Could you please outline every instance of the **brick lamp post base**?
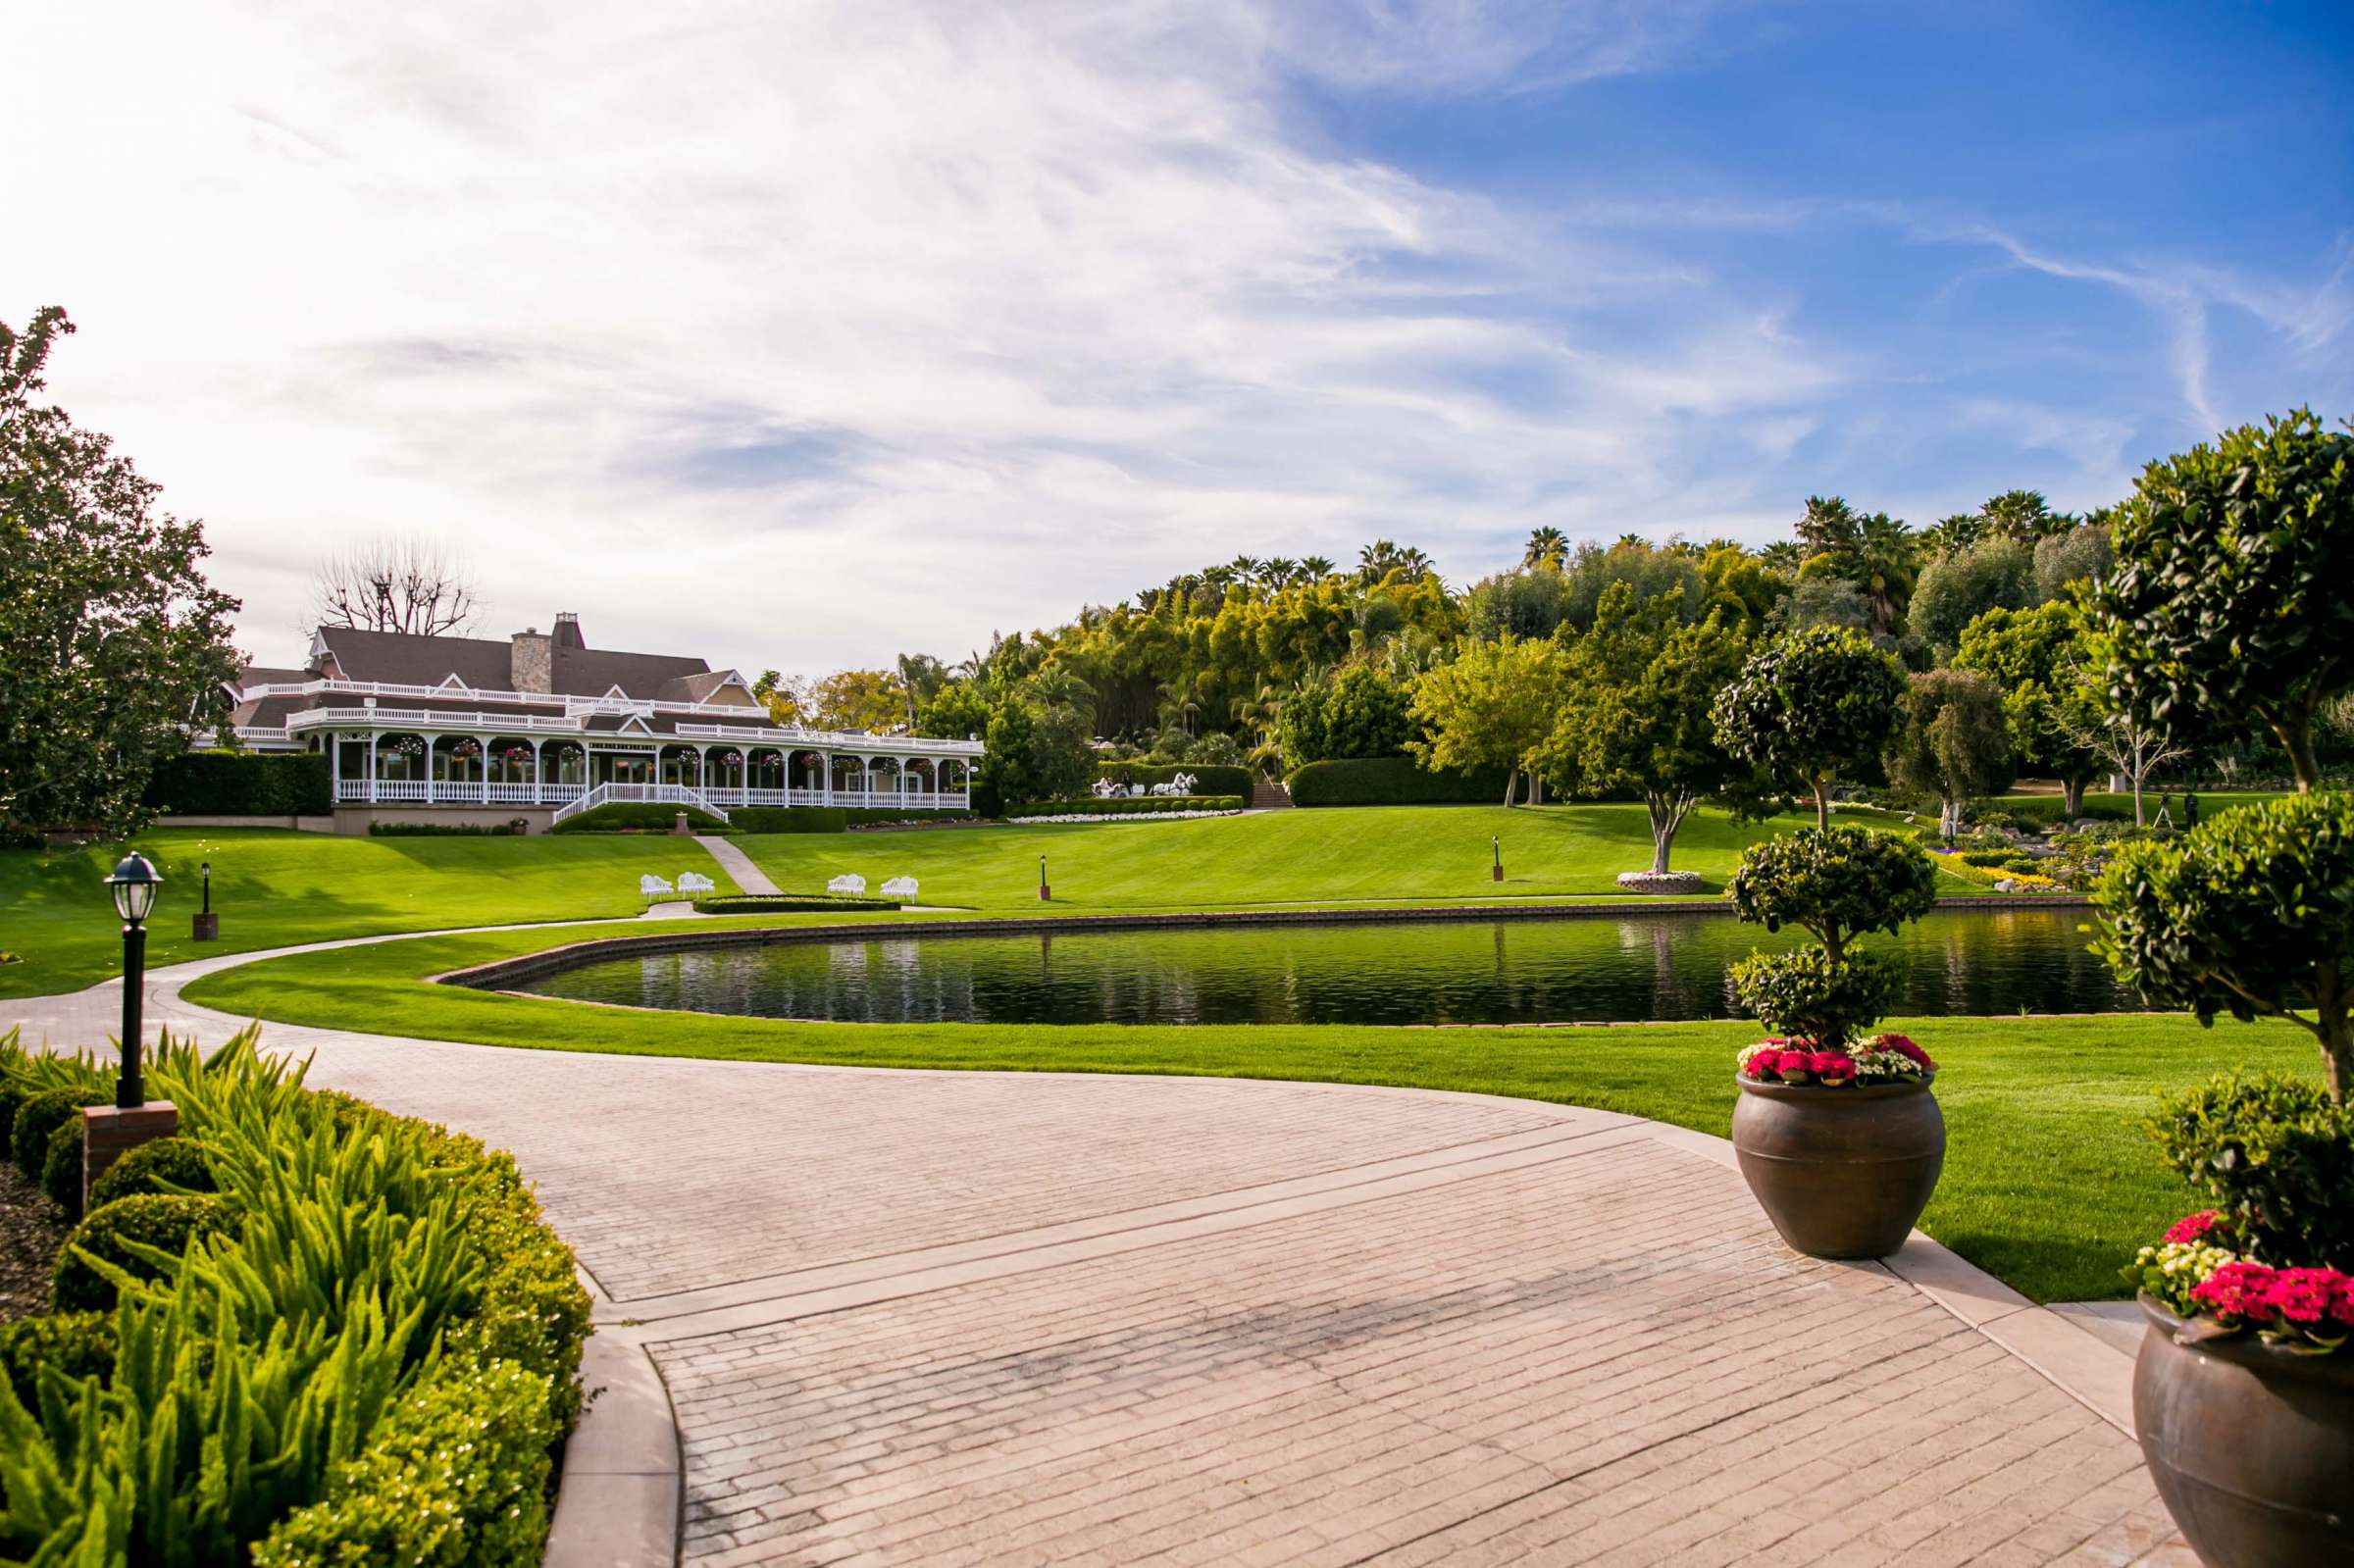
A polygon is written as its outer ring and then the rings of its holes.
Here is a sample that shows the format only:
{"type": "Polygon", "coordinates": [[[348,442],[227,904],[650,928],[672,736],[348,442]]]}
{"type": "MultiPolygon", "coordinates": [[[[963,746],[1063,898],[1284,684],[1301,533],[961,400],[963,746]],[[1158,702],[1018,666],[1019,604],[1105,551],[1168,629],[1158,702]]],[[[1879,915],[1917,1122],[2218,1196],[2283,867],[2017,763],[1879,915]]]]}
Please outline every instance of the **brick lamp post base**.
{"type": "Polygon", "coordinates": [[[124,1154],[145,1142],[177,1134],[178,1110],[172,1102],[151,1101],[132,1109],[108,1106],[82,1108],[85,1135],[82,1184],[83,1211],[88,1212],[90,1191],[97,1181],[124,1154]]]}

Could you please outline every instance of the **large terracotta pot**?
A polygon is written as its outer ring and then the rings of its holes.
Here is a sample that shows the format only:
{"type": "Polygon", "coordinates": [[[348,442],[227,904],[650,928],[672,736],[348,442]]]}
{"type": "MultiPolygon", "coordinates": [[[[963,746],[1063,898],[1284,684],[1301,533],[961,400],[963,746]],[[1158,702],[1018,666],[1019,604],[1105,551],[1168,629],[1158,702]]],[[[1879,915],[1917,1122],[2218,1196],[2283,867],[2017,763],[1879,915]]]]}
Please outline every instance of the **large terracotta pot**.
{"type": "Polygon", "coordinates": [[[2354,1356],[2346,1349],[2317,1357],[2273,1349],[2250,1334],[2184,1344],[2176,1337],[2197,1329],[2144,1293],[2139,1300],[2149,1327],[2136,1361],[2133,1394],[2135,1428],[2151,1476],[2184,1537],[2208,1568],[2238,1568],[2354,1562],[2354,1356]]]}
{"type": "Polygon", "coordinates": [[[1741,1095],[1731,1123],[1741,1172],[1784,1241],[1800,1252],[1823,1258],[1868,1258],[1888,1256],[1901,1247],[1933,1192],[1941,1171],[1945,1142],[1943,1118],[1926,1081],[1841,1088],[1758,1083],[1737,1075],[1741,1095]]]}

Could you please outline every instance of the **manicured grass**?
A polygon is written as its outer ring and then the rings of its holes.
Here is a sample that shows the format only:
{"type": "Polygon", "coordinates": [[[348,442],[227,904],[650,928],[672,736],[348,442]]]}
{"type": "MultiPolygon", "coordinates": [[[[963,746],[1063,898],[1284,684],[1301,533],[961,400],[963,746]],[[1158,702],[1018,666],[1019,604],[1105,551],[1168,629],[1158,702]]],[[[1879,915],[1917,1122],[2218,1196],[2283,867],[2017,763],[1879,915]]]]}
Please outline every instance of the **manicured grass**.
{"type": "MultiPolygon", "coordinates": [[[[1021,824],[952,831],[743,836],[738,842],[787,890],[821,889],[836,874],[858,872],[874,886],[901,873],[920,879],[922,902],[996,910],[1038,909],[1039,859],[1044,854],[1055,907],[1072,912],[1238,908],[1278,903],[1442,902],[1502,897],[1627,897],[1612,881],[1619,871],[1649,869],[1653,845],[1641,805],[1602,803],[1511,809],[1478,806],[1296,809],[1231,818],[1159,823],[1021,824]],[[1507,879],[1491,881],[1492,837],[1499,841],[1507,879]]],[[[1706,809],[1689,818],[1675,841],[1672,865],[1701,874],[1710,892],[1719,891],[1742,847],[1799,824],[1790,816],[1760,828],[1706,809]]]]}
{"type": "MultiPolygon", "coordinates": [[[[564,919],[632,916],[643,910],[637,890],[640,875],[701,871],[733,892],[733,883],[697,844],[665,837],[345,837],[280,831],[169,829],[150,832],[134,841],[166,878],[149,924],[148,962],[160,965],[212,954],[368,935],[564,919]],[[200,904],[199,864],[209,859],[213,869],[213,908],[221,915],[221,940],[203,945],[189,940],[190,916],[200,904]]],[[[120,851],[94,846],[81,851],[0,851],[0,946],[23,956],[23,963],[0,966],[0,998],[80,989],[119,972],[121,931],[102,881],[120,851]]]]}
{"type": "MultiPolygon", "coordinates": [[[[915,1068],[1100,1071],[1387,1084],[1489,1092],[1619,1110],[1724,1136],[1734,1101],[1733,1055],[1758,1034],[1753,1024],[1717,1023],[1540,1030],[1457,1030],[1286,1026],[1121,1027],[814,1025],[682,1014],[629,1012],[430,986],[421,977],[580,938],[580,933],[536,932],[434,938],[272,960],[201,980],[186,994],[209,1006],[270,1020],[532,1048],[915,1068]]],[[[2158,1087],[2176,1087],[2240,1063],[2313,1074],[2318,1064],[2308,1037],[2285,1026],[2221,1025],[2204,1032],[2190,1018],[2120,1015],[2095,1018],[1893,1020],[1944,1065],[1937,1091],[1951,1132],[1946,1173],[1923,1229],[2039,1300],[2101,1298],[2125,1293],[2116,1270],[2167,1224],[2195,1205],[2187,1189],[2163,1171],[2137,1126],[2158,1087]]]]}
{"type": "MultiPolygon", "coordinates": [[[[2221,810],[2237,806],[2261,804],[2286,797],[2291,791],[2201,791],[2199,795],[2202,821],[2221,810]]],[[[2143,801],[2145,815],[2154,821],[2163,798],[2171,796],[2176,828],[2182,827],[2183,791],[2178,788],[2162,790],[2155,787],[2145,790],[2143,801]]],[[[2087,791],[2083,798],[2086,808],[2114,808],[2130,821],[2134,797],[2128,792],[2087,791]]],[[[2058,809],[2059,795],[2015,793],[2001,797],[1996,805],[2035,803],[2058,809]]]]}

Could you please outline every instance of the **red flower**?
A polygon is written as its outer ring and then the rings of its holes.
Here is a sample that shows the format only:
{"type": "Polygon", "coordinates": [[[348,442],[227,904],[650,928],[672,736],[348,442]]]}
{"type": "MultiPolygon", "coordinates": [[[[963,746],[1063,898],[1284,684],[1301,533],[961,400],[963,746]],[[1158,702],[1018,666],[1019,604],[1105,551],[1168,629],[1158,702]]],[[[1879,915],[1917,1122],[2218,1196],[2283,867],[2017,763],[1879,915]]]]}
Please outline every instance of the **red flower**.
{"type": "Polygon", "coordinates": [[[2305,1326],[2320,1325],[2330,1304],[2334,1286],[2341,1277],[2333,1270],[2323,1268],[2281,1270],[2275,1276],[2267,1296],[2267,1305],[2290,1323],[2305,1326]]]}
{"type": "Polygon", "coordinates": [[[2339,1273],[2335,1279],[2328,1305],[2328,1316],[2335,1323],[2354,1330],[2354,1277],[2339,1273]]]}
{"type": "Polygon", "coordinates": [[[1907,1037],[1894,1034],[1882,1034],[1875,1042],[1880,1049],[1891,1051],[1911,1059],[1925,1071],[1933,1072],[1936,1066],[1926,1052],[1907,1037]]]}
{"type": "Polygon", "coordinates": [[[2271,1321],[2274,1311],[2271,1298],[2276,1271],[2262,1264],[2234,1263],[2223,1266],[2193,1290],[2191,1300],[2227,1323],[2271,1321]]]}
{"type": "Polygon", "coordinates": [[[1853,1080],[1856,1075],[1856,1064],[1846,1053],[1825,1051],[1812,1054],[1806,1058],[1808,1069],[1826,1083],[1843,1083],[1853,1080]]]}
{"type": "Polygon", "coordinates": [[[2220,1216],[2214,1211],[2202,1211],[2185,1217],[2164,1232],[2163,1240],[2168,1243],[2185,1243],[2197,1241],[2206,1237],[2215,1229],[2220,1216]]]}

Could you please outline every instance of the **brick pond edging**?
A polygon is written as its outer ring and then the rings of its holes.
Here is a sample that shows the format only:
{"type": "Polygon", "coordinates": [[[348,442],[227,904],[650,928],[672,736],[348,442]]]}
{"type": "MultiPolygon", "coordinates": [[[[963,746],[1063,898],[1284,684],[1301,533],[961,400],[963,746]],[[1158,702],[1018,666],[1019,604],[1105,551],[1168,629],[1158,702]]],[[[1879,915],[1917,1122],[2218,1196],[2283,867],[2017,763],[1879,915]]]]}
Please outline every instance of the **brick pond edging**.
{"type": "MultiPolygon", "coordinates": [[[[941,936],[972,936],[1199,928],[1612,919],[1657,914],[1732,916],[1723,898],[1661,899],[1628,904],[1490,904],[1042,917],[764,928],[708,931],[689,922],[668,933],[595,938],[431,976],[432,982],[490,991],[606,959],[728,947],[941,936]]],[[[1940,896],[1933,906],[1940,910],[1987,911],[2016,908],[2091,907],[2082,895],[1940,896]]]]}

